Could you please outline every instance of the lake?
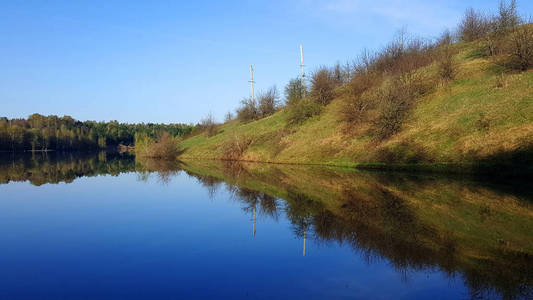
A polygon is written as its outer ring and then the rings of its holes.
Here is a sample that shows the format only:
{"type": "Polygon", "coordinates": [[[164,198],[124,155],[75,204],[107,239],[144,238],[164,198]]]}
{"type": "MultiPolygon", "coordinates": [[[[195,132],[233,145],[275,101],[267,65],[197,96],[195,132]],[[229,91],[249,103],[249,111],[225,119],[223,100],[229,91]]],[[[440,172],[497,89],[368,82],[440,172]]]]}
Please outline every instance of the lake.
{"type": "Polygon", "coordinates": [[[340,168],[206,161],[167,162],[161,161],[143,161],[129,155],[105,153],[85,154],[36,153],[11,155],[7,153],[0,155],[0,299],[189,299],[193,298],[246,299],[531,299],[533,295],[533,188],[530,183],[516,180],[495,181],[484,178],[461,178],[450,176],[358,171],[340,168]]]}

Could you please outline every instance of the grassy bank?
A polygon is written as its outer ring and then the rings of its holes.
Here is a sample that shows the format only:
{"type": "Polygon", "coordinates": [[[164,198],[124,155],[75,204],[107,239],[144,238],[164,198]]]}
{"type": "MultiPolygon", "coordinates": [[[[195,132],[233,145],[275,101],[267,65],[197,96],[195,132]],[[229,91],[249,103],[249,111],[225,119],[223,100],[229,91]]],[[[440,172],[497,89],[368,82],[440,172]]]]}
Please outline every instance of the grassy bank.
{"type": "MultiPolygon", "coordinates": [[[[454,172],[475,172],[495,170],[505,170],[518,173],[531,173],[533,141],[533,71],[511,72],[498,67],[491,58],[479,54],[480,44],[474,43],[456,43],[457,53],[454,59],[457,71],[456,78],[448,83],[437,83],[430,92],[418,99],[397,133],[384,140],[376,140],[369,131],[370,122],[363,122],[352,128],[343,120],[339,112],[343,110],[347,96],[342,87],[337,90],[336,98],[318,114],[295,126],[288,125],[289,106],[265,118],[249,122],[234,120],[218,126],[215,135],[199,134],[184,140],[181,144],[183,152],[181,158],[224,159],[228,145],[241,143],[243,146],[237,160],[282,163],[315,164],[376,168],[454,172]]],[[[436,71],[437,66],[433,64],[419,70],[430,75],[436,71]]]]}

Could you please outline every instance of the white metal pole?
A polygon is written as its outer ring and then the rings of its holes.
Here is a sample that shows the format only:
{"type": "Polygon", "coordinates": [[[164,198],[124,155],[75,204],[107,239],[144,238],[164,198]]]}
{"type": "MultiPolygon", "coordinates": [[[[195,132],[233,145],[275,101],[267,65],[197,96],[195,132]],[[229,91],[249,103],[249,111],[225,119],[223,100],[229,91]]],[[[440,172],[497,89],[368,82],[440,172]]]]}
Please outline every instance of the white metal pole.
{"type": "Polygon", "coordinates": [[[253,69],[253,65],[250,65],[250,71],[251,81],[250,79],[251,87],[251,100],[254,105],[255,105],[255,99],[254,90],[254,86],[253,69]]]}
{"type": "Polygon", "coordinates": [[[305,74],[304,65],[303,52],[303,48],[302,44],[300,44],[300,48],[301,64],[301,81],[304,92],[305,94],[305,74]]]}

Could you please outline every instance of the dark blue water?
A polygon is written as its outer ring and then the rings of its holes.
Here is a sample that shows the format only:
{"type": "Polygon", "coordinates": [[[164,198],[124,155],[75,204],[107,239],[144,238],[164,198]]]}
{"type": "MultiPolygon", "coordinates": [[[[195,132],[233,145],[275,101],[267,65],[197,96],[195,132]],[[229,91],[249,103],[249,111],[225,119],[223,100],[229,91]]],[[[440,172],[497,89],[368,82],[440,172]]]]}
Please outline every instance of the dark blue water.
{"type": "MultiPolygon", "coordinates": [[[[418,268],[400,268],[386,255],[368,255],[368,251],[360,251],[352,242],[319,239],[311,227],[304,234],[295,232],[294,220],[289,220],[287,203],[281,198],[269,198],[275,204],[275,213],[251,206],[240,199],[230,185],[222,182],[210,187],[195,177],[178,170],[160,177],[157,173],[139,173],[132,171],[113,175],[85,176],[79,173],[71,183],[46,183],[38,186],[26,181],[11,181],[0,186],[0,299],[189,299],[196,298],[231,299],[461,299],[475,296],[460,272],[443,271],[439,264],[428,263],[418,268]]],[[[499,297],[498,294],[479,294],[499,297]]]]}

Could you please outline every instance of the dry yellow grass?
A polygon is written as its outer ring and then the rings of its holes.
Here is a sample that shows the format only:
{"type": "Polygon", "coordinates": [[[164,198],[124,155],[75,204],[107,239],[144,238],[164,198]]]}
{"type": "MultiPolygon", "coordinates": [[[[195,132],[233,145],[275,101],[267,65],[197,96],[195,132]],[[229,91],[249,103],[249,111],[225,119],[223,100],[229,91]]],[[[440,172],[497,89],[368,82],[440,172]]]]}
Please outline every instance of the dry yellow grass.
{"type": "MultiPolygon", "coordinates": [[[[184,151],[182,158],[220,158],[220,149],[226,141],[236,134],[250,136],[253,141],[240,159],[246,160],[285,163],[310,163],[348,165],[386,162],[382,159],[384,154],[396,156],[396,163],[420,162],[425,163],[466,163],[484,159],[503,153],[533,147],[533,71],[517,73],[503,73],[490,59],[474,55],[477,44],[457,44],[460,50],[455,59],[458,71],[454,81],[447,83],[439,82],[429,94],[419,99],[399,132],[385,141],[377,142],[369,133],[370,123],[364,123],[350,129],[338,118],[344,100],[342,95],[330,103],[320,115],[312,117],[299,126],[287,128],[287,108],[264,119],[244,124],[235,121],[222,125],[219,133],[212,137],[200,135],[184,140],[181,145],[184,151]],[[504,85],[498,84],[501,80],[505,81],[504,85]]],[[[417,71],[431,75],[437,70],[434,64],[417,71]]]]}

